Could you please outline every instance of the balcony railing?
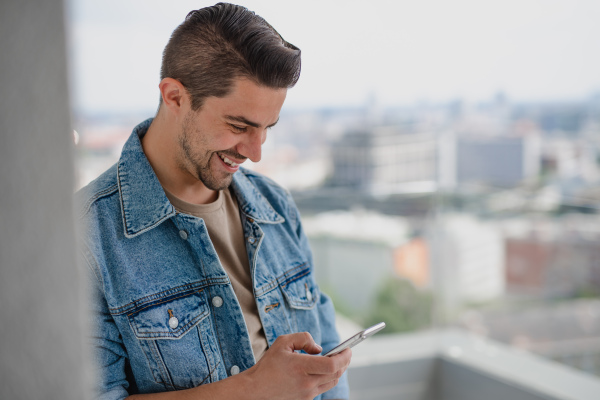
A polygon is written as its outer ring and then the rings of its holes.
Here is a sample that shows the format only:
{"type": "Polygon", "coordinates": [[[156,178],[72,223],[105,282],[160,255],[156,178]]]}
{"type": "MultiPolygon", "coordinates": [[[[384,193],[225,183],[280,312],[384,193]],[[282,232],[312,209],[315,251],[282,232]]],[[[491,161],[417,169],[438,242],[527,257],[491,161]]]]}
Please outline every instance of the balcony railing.
{"type": "Polygon", "coordinates": [[[441,330],[422,333],[373,337],[353,349],[354,357],[349,371],[351,400],[482,400],[596,400],[600,398],[600,379],[529,353],[458,330],[441,330]]]}

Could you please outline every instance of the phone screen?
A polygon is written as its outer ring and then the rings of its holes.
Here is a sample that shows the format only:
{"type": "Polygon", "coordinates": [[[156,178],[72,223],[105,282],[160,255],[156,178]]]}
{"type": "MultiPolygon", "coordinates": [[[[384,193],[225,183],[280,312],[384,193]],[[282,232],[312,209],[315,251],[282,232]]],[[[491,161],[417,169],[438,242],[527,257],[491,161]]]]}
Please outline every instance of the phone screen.
{"type": "Polygon", "coordinates": [[[364,340],[369,337],[383,329],[387,325],[383,322],[380,322],[354,335],[337,346],[333,349],[323,355],[326,356],[330,356],[339,353],[347,348],[351,348],[364,340]]]}

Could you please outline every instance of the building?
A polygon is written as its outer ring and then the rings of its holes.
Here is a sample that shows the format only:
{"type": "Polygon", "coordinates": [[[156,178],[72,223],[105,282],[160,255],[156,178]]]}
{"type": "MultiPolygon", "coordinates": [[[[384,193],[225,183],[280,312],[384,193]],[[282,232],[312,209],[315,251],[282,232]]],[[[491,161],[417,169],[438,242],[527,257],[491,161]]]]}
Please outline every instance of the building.
{"type": "Polygon", "coordinates": [[[474,182],[501,187],[514,187],[528,179],[537,177],[540,171],[540,141],[538,137],[533,135],[514,137],[497,136],[493,137],[456,137],[456,164],[455,168],[456,180],[458,184],[474,182]]]}
{"type": "Polygon", "coordinates": [[[450,214],[440,217],[430,225],[425,236],[430,250],[431,286],[440,298],[440,303],[445,307],[444,314],[451,315],[467,303],[491,301],[505,294],[505,279],[504,268],[505,264],[504,239],[501,232],[494,224],[479,220],[469,214],[450,214]]]}
{"type": "Polygon", "coordinates": [[[437,178],[437,147],[435,135],[431,133],[408,133],[399,127],[377,127],[348,133],[332,146],[331,152],[333,164],[333,173],[329,185],[336,186],[347,186],[370,192],[377,192],[383,190],[400,190],[408,184],[419,183],[432,186],[437,178]]]}
{"type": "Polygon", "coordinates": [[[600,220],[597,216],[572,214],[556,218],[538,218],[534,220],[515,219],[503,221],[500,225],[505,238],[506,276],[507,295],[517,298],[567,298],[600,294],[600,247],[598,243],[600,239],[600,220]]]}
{"type": "Polygon", "coordinates": [[[316,267],[317,280],[324,290],[335,297],[336,305],[351,312],[350,317],[359,317],[369,309],[378,288],[384,280],[394,275],[394,250],[409,240],[410,227],[407,221],[400,217],[392,217],[372,212],[356,210],[350,212],[340,211],[322,213],[311,217],[307,216],[303,218],[303,225],[310,242],[316,267]]]}
{"type": "Polygon", "coordinates": [[[541,154],[539,136],[533,134],[521,136],[470,136],[458,135],[451,131],[442,130],[438,132],[411,132],[409,128],[395,127],[376,127],[347,133],[331,147],[331,157],[333,164],[333,170],[329,185],[336,187],[352,187],[372,194],[414,192],[431,192],[440,187],[450,191],[458,185],[472,183],[506,188],[515,187],[528,180],[537,178],[540,172],[541,154]]]}

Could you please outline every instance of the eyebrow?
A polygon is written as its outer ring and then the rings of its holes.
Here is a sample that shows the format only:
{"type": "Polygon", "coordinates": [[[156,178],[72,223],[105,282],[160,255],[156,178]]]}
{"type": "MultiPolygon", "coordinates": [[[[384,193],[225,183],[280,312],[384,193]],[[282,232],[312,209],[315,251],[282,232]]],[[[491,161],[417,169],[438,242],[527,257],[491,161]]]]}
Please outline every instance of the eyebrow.
{"type": "MultiPolygon", "coordinates": [[[[242,116],[236,116],[226,115],[225,118],[231,121],[234,121],[242,123],[251,126],[255,128],[260,128],[261,126],[260,124],[249,120],[242,116]]],[[[279,119],[279,116],[278,119],[272,124],[266,127],[270,128],[274,126],[278,123],[279,119]]]]}

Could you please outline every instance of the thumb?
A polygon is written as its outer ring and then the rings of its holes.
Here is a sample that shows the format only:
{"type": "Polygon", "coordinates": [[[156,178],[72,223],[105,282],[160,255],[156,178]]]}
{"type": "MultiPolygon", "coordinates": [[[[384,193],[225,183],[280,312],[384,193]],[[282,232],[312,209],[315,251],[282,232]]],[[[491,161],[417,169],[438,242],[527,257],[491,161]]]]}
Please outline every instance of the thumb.
{"type": "Polygon", "coordinates": [[[310,333],[306,332],[301,332],[290,335],[291,343],[290,343],[293,350],[302,350],[309,354],[317,354],[322,351],[322,347],[315,342],[310,333]]]}

